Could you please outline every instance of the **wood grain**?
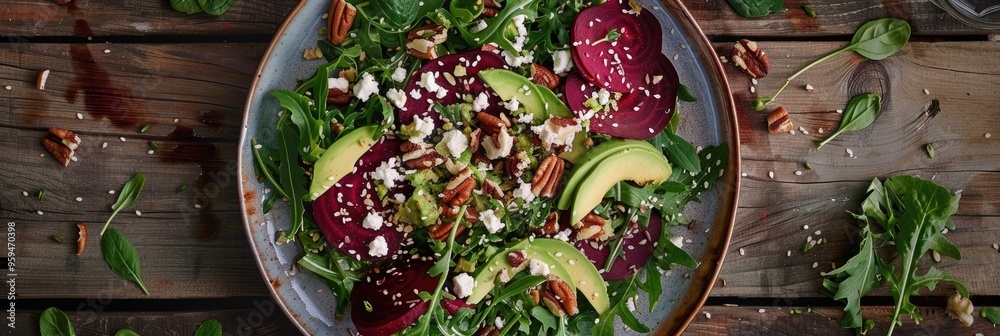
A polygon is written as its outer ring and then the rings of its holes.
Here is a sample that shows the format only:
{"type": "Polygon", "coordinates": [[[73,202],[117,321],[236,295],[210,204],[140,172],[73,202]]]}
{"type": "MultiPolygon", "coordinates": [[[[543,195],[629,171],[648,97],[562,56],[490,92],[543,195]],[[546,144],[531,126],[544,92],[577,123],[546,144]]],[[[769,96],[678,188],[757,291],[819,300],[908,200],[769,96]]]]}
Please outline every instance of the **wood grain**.
{"type": "Polygon", "coordinates": [[[134,243],[141,258],[143,278],[154,298],[180,298],[267,295],[248,246],[242,226],[236,189],[236,143],[247,88],[264,44],[79,45],[27,44],[0,51],[0,80],[12,90],[0,90],[4,114],[0,123],[0,218],[17,223],[19,298],[69,298],[73,297],[134,298],[146,297],[132,284],[114,276],[101,256],[98,234],[117,196],[108,193],[119,189],[135,172],[147,174],[147,185],[135,206],[120,213],[112,224],[134,243]],[[78,161],[62,168],[39,144],[49,126],[57,126],[77,131],[83,140],[77,152],[78,161]],[[87,102],[100,93],[72,88],[78,75],[93,81],[101,72],[106,71],[108,92],[129,93],[115,96],[117,105],[93,106],[87,102]],[[77,239],[76,222],[87,223],[91,235],[83,256],[75,256],[73,243],[59,244],[48,238],[55,234],[72,243],[77,239]],[[35,90],[33,78],[41,68],[53,70],[46,91],[35,90]],[[89,51],[97,67],[80,69],[74,57],[82,49],[89,51]],[[131,125],[115,125],[122,115],[94,118],[105,107],[130,116],[131,125]],[[44,188],[46,196],[42,201],[33,196],[44,188]],[[149,132],[138,133],[142,124],[151,124],[149,132]],[[148,155],[151,140],[160,150],[148,155]],[[181,184],[189,187],[183,192],[176,191],[181,184]],[[76,96],[71,104],[67,92],[76,96]]]}
{"type": "MultiPolygon", "coordinates": [[[[118,330],[129,329],[141,335],[192,335],[203,322],[212,319],[220,321],[224,335],[295,335],[299,334],[295,328],[269,298],[254,302],[260,304],[244,309],[198,311],[199,307],[187,307],[195,311],[183,312],[96,312],[84,310],[66,311],[79,336],[104,335],[114,335],[118,330]]],[[[38,322],[41,312],[33,311],[18,314],[18,334],[25,335],[36,335],[40,334],[38,322]]]]}
{"type": "MultiPolygon", "coordinates": [[[[727,286],[714,288],[713,296],[798,297],[819,296],[820,272],[832,270],[832,264],[845,262],[856,247],[856,225],[846,211],[858,211],[870,179],[903,174],[923,176],[963,195],[955,221],[957,228],[946,236],[963,251],[963,261],[945,260],[935,266],[965,282],[977,295],[997,295],[1000,291],[995,265],[1000,259],[1000,254],[990,246],[1000,242],[1000,207],[996,201],[1000,179],[1000,138],[985,138],[985,133],[1000,134],[1000,114],[983,112],[983,103],[996,100],[1000,87],[1000,64],[978,61],[976,55],[999,53],[1000,44],[993,42],[911,43],[898,54],[881,62],[867,61],[854,54],[844,54],[820,65],[796,79],[771,107],[783,104],[795,124],[796,134],[767,134],[766,112],[751,112],[748,102],[759,95],[772,95],[792,72],[842,45],[835,43],[770,42],[760,44],[771,55],[772,73],[754,86],[748,77],[730,65],[726,66],[739,111],[744,173],[739,209],[731,247],[720,277],[727,280],[727,286]],[[863,131],[844,133],[817,152],[813,145],[835,129],[841,115],[834,111],[844,108],[851,95],[866,92],[883,92],[884,110],[872,126],[863,131]],[[810,236],[815,239],[826,238],[828,242],[803,254],[802,247],[810,236]],[[940,100],[941,112],[930,118],[924,107],[934,99],[940,100]],[[928,142],[937,147],[935,159],[929,158],[924,149],[928,142]],[[807,82],[816,88],[812,93],[802,89],[807,82]],[[809,162],[815,170],[805,169],[804,162],[809,162]],[[807,136],[798,130],[800,126],[810,132],[807,136]]],[[[950,288],[944,285],[935,294],[946,294],[950,288]]],[[[728,50],[729,45],[717,44],[718,51],[728,50]]]]}

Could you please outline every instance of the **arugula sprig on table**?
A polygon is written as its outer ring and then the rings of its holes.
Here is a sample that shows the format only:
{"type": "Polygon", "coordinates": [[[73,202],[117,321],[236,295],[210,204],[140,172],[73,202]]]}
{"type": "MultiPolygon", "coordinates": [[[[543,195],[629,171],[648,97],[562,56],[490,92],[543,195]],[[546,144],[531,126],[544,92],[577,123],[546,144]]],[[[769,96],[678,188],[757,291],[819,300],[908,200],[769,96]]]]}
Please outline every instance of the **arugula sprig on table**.
{"type": "Polygon", "coordinates": [[[946,239],[942,232],[946,228],[955,229],[950,217],[957,211],[960,195],[953,195],[945,188],[930,181],[908,176],[897,176],[886,179],[884,184],[876,178],[868,188],[868,196],[862,204],[862,213],[853,216],[866,224],[861,233],[860,252],[841,267],[825,275],[824,288],[836,299],[846,301],[845,315],[841,322],[844,327],[862,328],[860,298],[872,290],[883,287],[887,283],[895,302],[888,334],[899,324],[901,315],[909,315],[918,323],[922,319],[909,299],[924,287],[933,290],[940,281],[951,282],[963,297],[969,297],[969,292],[965,285],[934,267],[930,267],[922,274],[918,274],[918,262],[930,250],[958,260],[962,259],[960,251],[946,239]],[[888,254],[878,248],[883,246],[891,247],[891,258],[883,258],[888,254]]]}

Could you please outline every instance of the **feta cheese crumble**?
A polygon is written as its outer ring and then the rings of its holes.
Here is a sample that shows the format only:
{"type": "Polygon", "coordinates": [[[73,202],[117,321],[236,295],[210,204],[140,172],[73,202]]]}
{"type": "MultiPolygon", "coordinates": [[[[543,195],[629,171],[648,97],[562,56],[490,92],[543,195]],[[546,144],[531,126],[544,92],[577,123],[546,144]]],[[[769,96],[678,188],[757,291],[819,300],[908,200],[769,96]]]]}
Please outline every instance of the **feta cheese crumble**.
{"type": "Polygon", "coordinates": [[[550,272],[549,265],[544,262],[537,259],[532,259],[529,264],[529,269],[530,275],[536,276],[540,275],[543,276],[547,276],[550,272]]]}
{"type": "Polygon", "coordinates": [[[535,198],[535,195],[531,191],[531,184],[527,183],[521,182],[518,188],[512,190],[512,195],[516,198],[522,198],[525,202],[529,202],[535,198]]]}
{"type": "Polygon", "coordinates": [[[466,273],[461,273],[453,278],[453,284],[455,292],[456,297],[461,298],[465,298],[471,295],[473,290],[475,286],[475,279],[466,273]]]}
{"type": "Polygon", "coordinates": [[[406,94],[402,91],[394,88],[390,88],[386,93],[386,98],[391,102],[398,108],[403,108],[406,103],[407,99],[406,94]]]}
{"type": "Polygon", "coordinates": [[[464,151],[468,148],[469,144],[468,138],[459,130],[452,130],[447,132],[443,136],[442,141],[446,146],[449,152],[453,157],[457,157],[461,156],[464,151]]]}
{"type": "Polygon", "coordinates": [[[554,65],[553,66],[553,70],[556,74],[560,74],[568,72],[573,68],[573,64],[571,54],[569,50],[557,50],[552,55],[554,65]]]}
{"type": "Polygon", "coordinates": [[[488,100],[489,96],[484,92],[480,92],[478,96],[474,99],[472,103],[473,111],[478,112],[482,111],[489,107],[489,102],[488,100]]]}
{"type": "Polygon", "coordinates": [[[363,227],[375,231],[380,230],[384,222],[384,220],[378,213],[374,212],[370,212],[363,221],[363,227]]]}
{"type": "Polygon", "coordinates": [[[479,220],[483,222],[488,232],[495,234],[505,227],[505,224],[496,216],[495,211],[491,209],[481,212],[479,216],[479,220]]]}
{"type": "Polygon", "coordinates": [[[397,67],[394,71],[392,75],[392,78],[394,81],[402,83],[406,78],[407,74],[407,70],[401,67],[397,67]]]}
{"type": "Polygon", "coordinates": [[[416,143],[422,142],[425,137],[429,136],[433,132],[435,128],[434,121],[428,115],[422,118],[414,117],[412,125],[414,133],[409,140],[416,143]]]}
{"type": "Polygon", "coordinates": [[[383,236],[377,236],[369,245],[369,255],[375,257],[379,257],[384,256],[388,254],[388,248],[386,240],[383,236]]]}
{"type": "Polygon", "coordinates": [[[355,85],[354,90],[355,96],[365,102],[374,94],[378,94],[379,91],[378,84],[370,73],[364,73],[361,78],[359,82],[355,85]]]}
{"type": "Polygon", "coordinates": [[[348,80],[344,78],[338,78],[329,78],[328,85],[329,89],[337,89],[343,92],[348,92],[349,84],[348,80]]]}
{"type": "Polygon", "coordinates": [[[574,138],[576,133],[582,131],[582,127],[579,122],[574,121],[573,125],[561,126],[553,122],[554,117],[545,121],[544,124],[532,127],[531,130],[538,135],[545,149],[550,150],[554,147],[565,146],[564,151],[571,151],[574,138]]]}
{"type": "Polygon", "coordinates": [[[386,188],[392,188],[396,187],[396,182],[404,180],[404,176],[395,168],[399,166],[396,158],[394,157],[382,162],[380,166],[375,169],[371,176],[373,179],[381,181],[386,188]]]}
{"type": "Polygon", "coordinates": [[[418,86],[423,88],[430,92],[438,92],[441,88],[436,82],[436,75],[432,72],[426,72],[421,74],[420,82],[418,82],[418,86]]]}

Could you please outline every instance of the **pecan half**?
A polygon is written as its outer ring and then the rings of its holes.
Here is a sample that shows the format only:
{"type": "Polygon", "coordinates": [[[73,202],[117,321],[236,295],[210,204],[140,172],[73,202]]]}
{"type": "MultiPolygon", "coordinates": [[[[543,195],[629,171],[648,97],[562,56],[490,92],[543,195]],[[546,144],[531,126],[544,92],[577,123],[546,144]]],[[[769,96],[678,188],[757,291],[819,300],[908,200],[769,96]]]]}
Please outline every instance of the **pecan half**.
{"type": "Polygon", "coordinates": [[[554,293],[547,291],[540,291],[539,294],[541,303],[545,305],[554,316],[559,317],[563,317],[567,315],[567,313],[563,307],[561,303],[554,293]]]}
{"type": "Polygon", "coordinates": [[[474,336],[498,336],[500,332],[500,330],[494,326],[492,325],[486,325],[484,326],[478,330],[474,336]]]}
{"type": "Polygon", "coordinates": [[[564,172],[565,164],[562,159],[555,155],[550,155],[541,161],[534,174],[531,181],[531,190],[534,195],[541,197],[543,196],[551,198],[555,196],[556,190],[564,172]]]}
{"type": "Polygon", "coordinates": [[[507,259],[511,266],[515,268],[520,267],[526,260],[526,255],[524,251],[516,251],[508,254],[507,259]]]}
{"type": "Polygon", "coordinates": [[[558,87],[560,82],[560,78],[551,70],[537,63],[532,63],[530,68],[530,72],[531,80],[535,83],[546,87],[552,90],[554,90],[558,87]]]}
{"type": "MultiPolygon", "coordinates": [[[[473,207],[467,207],[466,211],[462,219],[467,222],[474,223],[478,220],[479,215],[477,210],[473,207]]],[[[448,206],[442,208],[442,214],[443,218],[455,218],[459,209],[458,207],[446,207],[448,206]]]]}
{"type": "Polygon", "coordinates": [[[548,236],[555,234],[559,231],[559,217],[557,212],[550,212],[547,216],[545,221],[543,225],[534,229],[534,231],[540,235],[548,236]]]}
{"type": "Polygon", "coordinates": [[[509,128],[511,125],[509,121],[502,113],[500,116],[495,116],[485,112],[477,112],[476,117],[479,122],[479,127],[483,130],[489,135],[494,135],[499,133],[501,128],[505,127],[509,128]]]}
{"type": "Polygon", "coordinates": [[[328,15],[327,30],[327,36],[331,43],[335,45],[340,45],[345,39],[353,24],[356,14],[356,7],[344,0],[334,0],[331,5],[328,15]]]}
{"type": "Polygon", "coordinates": [[[500,200],[504,200],[504,193],[500,186],[495,182],[486,178],[483,182],[481,189],[483,193],[489,195],[495,199],[500,200]]]}
{"type": "Polygon", "coordinates": [[[86,245],[87,237],[87,229],[85,223],[78,223],[77,226],[79,230],[79,237],[77,241],[77,255],[82,255],[86,245]]]}
{"type": "Polygon", "coordinates": [[[519,178],[523,173],[524,170],[529,164],[525,150],[519,148],[511,155],[504,159],[503,164],[502,171],[505,176],[511,179],[519,178]]]}
{"type": "Polygon", "coordinates": [[[44,148],[52,154],[62,166],[67,166],[75,155],[75,150],[81,141],[79,137],[74,132],[64,129],[56,127],[52,127],[41,142],[44,148]]]}
{"type": "Polygon", "coordinates": [[[745,39],[740,39],[734,46],[731,52],[731,57],[735,65],[745,73],[753,78],[761,78],[766,77],[770,69],[770,64],[768,58],[764,52],[760,50],[756,42],[745,39]]]}
{"type": "Polygon", "coordinates": [[[413,152],[418,150],[422,150],[426,148],[424,145],[420,144],[411,141],[407,141],[400,145],[400,151],[404,153],[406,153],[413,152]]]}
{"type": "MultiPolygon", "coordinates": [[[[455,224],[454,222],[443,222],[440,224],[436,224],[428,228],[430,238],[441,241],[448,238],[452,229],[455,224]]],[[[465,229],[465,226],[459,226],[456,230],[456,236],[457,236],[463,233],[465,229]]]]}
{"type": "Polygon", "coordinates": [[[328,104],[340,105],[350,102],[351,98],[351,93],[343,90],[339,88],[330,88],[328,92],[328,96],[327,100],[328,104]]]}
{"type": "Polygon", "coordinates": [[[476,129],[470,133],[469,140],[469,149],[473,154],[479,150],[483,135],[482,129],[476,129]]]}
{"type": "Polygon", "coordinates": [[[444,158],[434,149],[428,148],[405,153],[402,156],[403,164],[412,169],[428,169],[441,164],[444,163],[444,158]]]}
{"type": "Polygon", "coordinates": [[[445,187],[441,201],[445,206],[456,207],[460,206],[466,202],[471,198],[474,187],[475,189],[476,181],[472,177],[472,172],[470,168],[467,167],[458,174],[453,177],[445,187]]]}
{"type": "Polygon", "coordinates": [[[493,0],[485,0],[483,12],[482,11],[481,15],[486,18],[492,18],[498,16],[499,12],[502,7],[493,0]]]}
{"type": "Polygon", "coordinates": [[[437,45],[443,43],[447,38],[447,29],[441,25],[434,23],[415,28],[409,32],[408,37],[405,42],[406,49],[407,53],[422,59],[431,60],[438,58],[437,45]]]}
{"type": "Polygon", "coordinates": [[[553,275],[549,275],[547,278],[546,285],[548,291],[554,294],[559,300],[564,311],[569,315],[574,315],[579,313],[578,303],[576,299],[576,293],[566,282],[553,275]]]}
{"type": "Polygon", "coordinates": [[[607,220],[599,215],[592,213],[588,213],[581,221],[574,226],[577,235],[576,240],[589,240],[601,238],[606,233],[605,228],[607,220]]]}
{"type": "Polygon", "coordinates": [[[791,131],[794,127],[789,115],[784,107],[779,107],[769,114],[767,118],[768,122],[768,129],[770,133],[774,134],[785,133],[791,131]]]}

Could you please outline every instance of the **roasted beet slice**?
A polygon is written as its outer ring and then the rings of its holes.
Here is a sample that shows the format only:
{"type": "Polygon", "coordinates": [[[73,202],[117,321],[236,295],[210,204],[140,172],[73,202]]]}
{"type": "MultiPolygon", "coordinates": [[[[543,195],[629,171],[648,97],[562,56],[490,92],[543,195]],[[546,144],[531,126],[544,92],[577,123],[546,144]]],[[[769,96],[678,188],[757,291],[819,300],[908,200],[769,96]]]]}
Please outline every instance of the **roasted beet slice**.
{"type": "MultiPolygon", "coordinates": [[[[620,259],[615,261],[610,271],[602,273],[602,277],[606,280],[617,280],[625,278],[633,274],[651,259],[654,249],[654,243],[658,241],[663,228],[659,212],[653,212],[648,227],[643,227],[637,224],[629,228],[624,237],[625,241],[623,246],[624,260],[620,259]]],[[[598,269],[603,269],[612,247],[599,244],[597,249],[588,241],[579,241],[574,244],[591,260],[598,269]]]]}
{"type": "Polygon", "coordinates": [[[658,55],[662,55],[662,34],[660,23],[648,9],[636,14],[627,1],[613,0],[582,11],[575,20],[572,32],[572,53],[578,69],[585,78],[601,87],[618,92],[632,92],[642,85],[644,76],[656,67],[654,61],[658,55]],[[612,42],[608,38],[610,30],[615,30],[620,35],[612,42]]]}
{"type": "Polygon", "coordinates": [[[480,70],[495,68],[506,68],[505,62],[500,56],[488,51],[475,50],[446,56],[430,61],[412,75],[405,89],[407,100],[404,108],[399,110],[398,119],[403,124],[409,124],[415,116],[430,116],[434,119],[437,126],[438,114],[433,108],[435,102],[447,105],[463,102],[463,95],[470,94],[475,98],[481,91],[489,94],[489,107],[487,111],[498,111],[503,109],[501,101],[491,90],[487,90],[485,84],[477,75],[480,70]],[[430,92],[420,85],[421,77],[426,73],[430,73],[436,76],[435,83],[447,93],[439,98],[436,92],[430,92]],[[464,67],[464,75],[460,67],[456,74],[456,66],[464,67]]]}
{"type": "MultiPolygon", "coordinates": [[[[377,196],[375,186],[369,175],[384,162],[400,153],[401,140],[389,140],[384,137],[367,152],[361,156],[354,172],[346,175],[313,203],[313,213],[320,229],[330,243],[344,253],[352,257],[368,260],[377,260],[389,258],[399,250],[404,233],[398,231],[386,221],[379,230],[371,230],[363,227],[364,218],[372,211],[379,213],[383,218],[388,218],[392,206],[384,206],[377,196]],[[384,237],[388,246],[388,254],[383,257],[374,257],[369,254],[369,244],[378,236],[384,237]]],[[[404,190],[391,190],[389,196],[404,190]]]]}
{"type": "Polygon", "coordinates": [[[476,305],[472,304],[468,304],[465,300],[458,299],[454,299],[442,298],[441,302],[441,306],[452,315],[456,314],[460,308],[466,308],[475,309],[476,305]]]}
{"type": "MultiPolygon", "coordinates": [[[[624,93],[617,103],[617,110],[613,109],[609,112],[598,112],[590,118],[590,131],[622,138],[645,140],[654,137],[664,129],[673,115],[678,87],[677,73],[665,56],[661,55],[656,59],[661,65],[656,67],[656,71],[650,73],[650,81],[640,86],[641,90],[630,93],[624,93]]],[[[596,95],[600,88],[588,82],[580,75],[573,73],[566,79],[565,96],[569,108],[579,117],[587,115],[590,108],[584,106],[585,102],[596,95]]]]}
{"type": "Polygon", "coordinates": [[[360,281],[356,282],[351,293],[351,318],[357,330],[361,335],[370,336],[392,335],[404,329],[414,322],[427,311],[429,303],[420,299],[417,293],[424,291],[432,293],[436,287],[439,279],[430,277],[427,272],[433,265],[433,261],[406,260],[402,262],[395,262],[386,267],[378,268],[371,271],[360,281]],[[370,312],[365,305],[366,301],[371,307],[370,312]]]}

